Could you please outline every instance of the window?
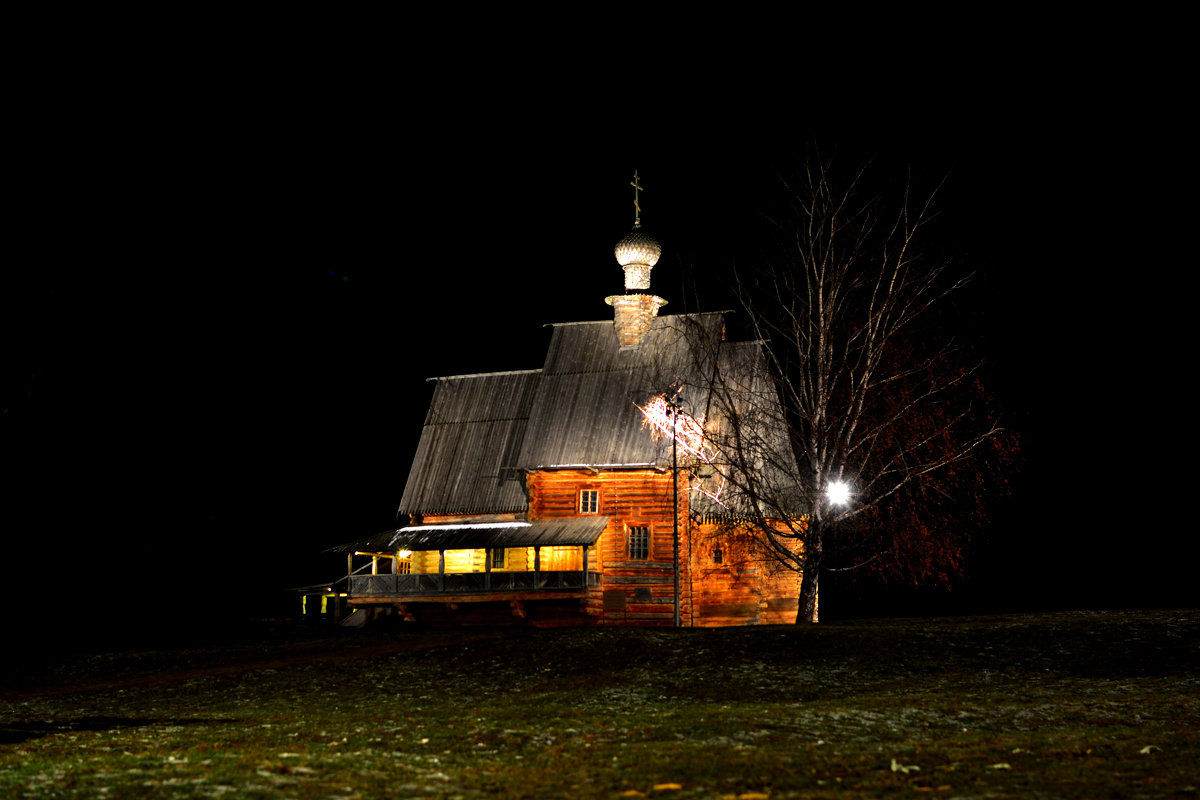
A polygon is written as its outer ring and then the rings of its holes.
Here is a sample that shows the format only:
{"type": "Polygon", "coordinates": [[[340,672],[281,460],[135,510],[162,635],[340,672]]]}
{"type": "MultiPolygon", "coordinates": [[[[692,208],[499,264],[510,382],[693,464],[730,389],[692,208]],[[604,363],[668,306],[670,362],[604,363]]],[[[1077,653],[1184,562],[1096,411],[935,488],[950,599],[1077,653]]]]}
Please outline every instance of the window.
{"type": "Polygon", "coordinates": [[[712,557],[713,563],[718,565],[723,564],[723,553],[721,549],[717,548],[712,551],[712,557]]]}
{"type": "Polygon", "coordinates": [[[501,548],[495,548],[490,551],[491,559],[491,567],[494,569],[501,569],[505,568],[505,549],[501,548]]]}
{"type": "Polygon", "coordinates": [[[637,560],[648,560],[650,556],[650,527],[631,527],[629,530],[629,558],[637,560]]]}
{"type": "Polygon", "coordinates": [[[598,498],[599,494],[598,490],[581,490],[579,496],[579,512],[582,514],[594,514],[598,513],[598,498]]]}

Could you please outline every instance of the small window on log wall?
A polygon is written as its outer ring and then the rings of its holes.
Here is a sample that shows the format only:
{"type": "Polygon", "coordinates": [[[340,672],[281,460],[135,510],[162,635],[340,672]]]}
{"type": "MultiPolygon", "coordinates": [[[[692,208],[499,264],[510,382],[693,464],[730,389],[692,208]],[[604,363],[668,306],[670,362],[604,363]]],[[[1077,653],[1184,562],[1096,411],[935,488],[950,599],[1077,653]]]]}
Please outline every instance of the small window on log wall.
{"type": "Polygon", "coordinates": [[[718,548],[712,551],[712,555],[713,563],[718,565],[723,564],[723,555],[722,550],[718,548]]]}
{"type": "Polygon", "coordinates": [[[494,569],[503,569],[505,566],[505,549],[501,548],[496,548],[491,550],[491,567],[494,569]]]}
{"type": "Polygon", "coordinates": [[[598,490],[581,490],[579,497],[579,512],[582,514],[594,514],[598,513],[598,490]]]}
{"type": "Polygon", "coordinates": [[[631,527],[629,530],[629,558],[636,560],[647,560],[650,556],[650,527],[631,527]]]}

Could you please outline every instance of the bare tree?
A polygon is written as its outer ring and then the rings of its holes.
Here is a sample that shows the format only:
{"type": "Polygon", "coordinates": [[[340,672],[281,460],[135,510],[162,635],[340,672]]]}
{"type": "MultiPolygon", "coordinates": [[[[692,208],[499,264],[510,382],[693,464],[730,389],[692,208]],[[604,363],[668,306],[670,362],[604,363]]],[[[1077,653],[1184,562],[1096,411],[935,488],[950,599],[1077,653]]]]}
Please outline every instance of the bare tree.
{"type": "Polygon", "coordinates": [[[790,204],[786,213],[773,221],[782,247],[759,265],[737,270],[735,289],[744,319],[759,342],[759,357],[718,359],[710,409],[704,409],[709,460],[721,480],[730,527],[752,537],[781,564],[802,574],[797,622],[815,620],[821,572],[838,566],[825,560],[835,540],[837,552],[865,562],[878,557],[890,546],[870,520],[899,518],[895,510],[911,503],[919,516],[922,492],[939,492],[938,473],[969,470],[972,455],[1001,431],[987,411],[977,373],[979,365],[961,345],[944,313],[968,279],[951,260],[938,256],[927,239],[938,189],[917,198],[908,179],[892,194],[867,190],[868,166],[840,175],[831,161],[814,158],[787,187],[790,204]]]}

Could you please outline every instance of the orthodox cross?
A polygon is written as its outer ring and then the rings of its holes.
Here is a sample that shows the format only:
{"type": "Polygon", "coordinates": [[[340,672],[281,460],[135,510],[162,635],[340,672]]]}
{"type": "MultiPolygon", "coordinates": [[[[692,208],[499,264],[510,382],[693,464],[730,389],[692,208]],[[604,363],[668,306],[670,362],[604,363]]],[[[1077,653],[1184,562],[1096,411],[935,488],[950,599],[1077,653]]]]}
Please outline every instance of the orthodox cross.
{"type": "Polygon", "coordinates": [[[639,192],[645,190],[640,186],[639,179],[637,170],[635,170],[633,181],[630,183],[635,189],[635,197],[634,201],[635,209],[635,225],[640,225],[640,213],[639,192]]]}

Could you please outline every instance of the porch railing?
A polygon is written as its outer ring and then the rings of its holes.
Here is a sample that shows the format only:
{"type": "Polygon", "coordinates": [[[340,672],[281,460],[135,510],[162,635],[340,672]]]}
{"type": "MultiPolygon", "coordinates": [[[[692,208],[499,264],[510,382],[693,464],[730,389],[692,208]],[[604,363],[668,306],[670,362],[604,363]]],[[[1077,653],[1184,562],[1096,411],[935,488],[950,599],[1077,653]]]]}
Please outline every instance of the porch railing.
{"type": "Polygon", "coordinates": [[[362,574],[349,576],[349,595],[354,596],[377,596],[491,593],[499,592],[580,589],[600,586],[600,573],[590,571],[586,573],[586,588],[584,574],[581,570],[521,572],[498,571],[473,573],[362,574]]]}

